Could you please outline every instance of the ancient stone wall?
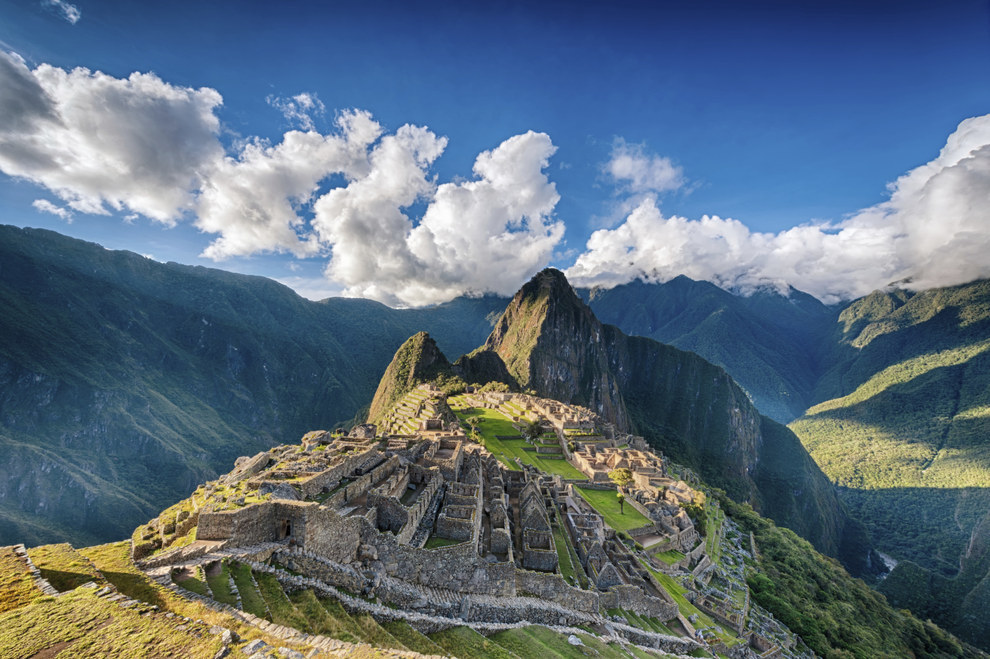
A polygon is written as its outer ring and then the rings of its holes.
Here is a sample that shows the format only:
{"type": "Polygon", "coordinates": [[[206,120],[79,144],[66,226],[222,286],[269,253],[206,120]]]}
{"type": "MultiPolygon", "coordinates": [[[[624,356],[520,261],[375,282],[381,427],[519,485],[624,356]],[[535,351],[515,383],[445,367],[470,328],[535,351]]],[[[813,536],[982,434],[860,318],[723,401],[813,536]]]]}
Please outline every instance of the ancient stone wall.
{"type": "Polygon", "coordinates": [[[620,608],[631,610],[638,614],[657,618],[664,622],[677,617],[678,611],[677,605],[648,595],[639,586],[623,584],[614,586],[600,596],[600,603],[603,609],[620,608]]]}
{"type": "Polygon", "coordinates": [[[220,540],[231,539],[234,544],[252,545],[276,540],[275,508],[271,503],[252,504],[240,510],[216,512],[200,511],[196,536],[196,540],[220,540]]]}
{"type": "Polygon", "coordinates": [[[569,585],[560,575],[524,570],[515,570],[515,588],[517,592],[560,604],[576,610],[594,614],[599,614],[599,594],[593,591],[582,590],[569,585]]]}

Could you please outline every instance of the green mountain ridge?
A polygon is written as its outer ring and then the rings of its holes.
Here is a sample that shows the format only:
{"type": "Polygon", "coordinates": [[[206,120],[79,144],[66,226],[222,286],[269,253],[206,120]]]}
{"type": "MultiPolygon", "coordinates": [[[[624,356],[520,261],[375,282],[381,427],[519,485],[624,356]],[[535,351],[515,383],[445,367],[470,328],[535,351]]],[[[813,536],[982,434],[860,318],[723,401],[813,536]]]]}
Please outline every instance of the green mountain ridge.
{"type": "Polygon", "coordinates": [[[811,403],[815,384],[822,370],[821,357],[822,340],[830,330],[835,311],[810,296],[792,288],[786,297],[775,290],[759,290],[748,296],[735,295],[710,283],[680,276],[660,285],[638,280],[609,289],[582,289],[577,291],[602,321],[618,326],[627,334],[647,337],[698,354],[729,372],[750,396],[760,412],[779,422],[786,423],[801,415],[811,403]]]}
{"type": "Polygon", "coordinates": [[[929,617],[981,647],[990,646],[990,626],[979,612],[990,600],[990,455],[990,281],[980,281],[965,285],[916,293],[896,290],[878,291],[848,305],[840,314],[833,333],[831,366],[817,386],[818,397],[827,399],[790,424],[823,469],[839,487],[840,498],[869,526],[878,546],[901,562],[879,586],[895,605],[909,607],[919,615],[929,617]]]}

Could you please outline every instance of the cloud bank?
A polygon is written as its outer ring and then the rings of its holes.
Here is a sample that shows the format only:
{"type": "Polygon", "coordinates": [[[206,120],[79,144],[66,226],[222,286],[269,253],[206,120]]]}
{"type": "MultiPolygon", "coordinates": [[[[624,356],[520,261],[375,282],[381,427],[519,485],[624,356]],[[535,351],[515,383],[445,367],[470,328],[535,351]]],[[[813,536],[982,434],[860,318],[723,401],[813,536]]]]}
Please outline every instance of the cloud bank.
{"type": "MultiPolygon", "coordinates": [[[[897,281],[910,288],[919,289],[959,284],[990,275],[990,115],[965,119],[949,137],[938,157],[902,176],[890,185],[890,199],[862,210],[840,222],[805,224],[774,234],[753,232],[737,220],[706,216],[698,220],[664,215],[654,193],[642,199],[619,226],[594,232],[567,275],[576,285],[609,287],[640,278],[650,281],[666,281],[681,274],[745,293],[769,285],[784,290],[788,284],[829,302],[858,297],[897,281]]],[[[626,178],[638,181],[635,171],[626,178]]]]}
{"type": "Polygon", "coordinates": [[[43,64],[31,71],[19,56],[0,52],[0,170],[12,176],[27,179],[46,188],[76,212],[107,215],[111,210],[128,210],[167,224],[174,223],[184,211],[193,208],[195,189],[224,153],[217,139],[220,124],[213,111],[223,102],[219,92],[206,88],[196,90],[169,85],[153,74],[134,74],[123,80],[83,68],[69,71],[43,64]]]}
{"type": "MultiPolygon", "coordinates": [[[[513,293],[529,276],[550,263],[566,229],[555,213],[560,196],[546,172],[556,148],[548,135],[531,131],[511,137],[476,157],[472,179],[441,183],[431,169],[447,147],[447,139],[422,126],[404,125],[390,132],[363,110],[341,111],[326,134],[315,129],[314,119],[326,110],[312,93],[267,100],[300,130],[288,130],[276,142],[253,137],[225,147],[218,112],[224,100],[215,89],[174,86],[151,74],[136,73],[122,79],[80,68],[69,71],[43,64],[31,70],[20,56],[0,51],[0,171],[46,188],[61,205],[38,199],[34,209],[71,221],[75,214],[123,214],[128,222],[139,215],[168,226],[189,221],[212,238],[202,255],[216,260],[273,252],[323,260],[326,279],[347,294],[372,298],[394,305],[421,305],[444,301],[463,293],[513,293]]],[[[617,140],[602,173],[622,196],[620,224],[594,232],[567,274],[576,285],[613,286],[639,277],[660,282],[682,274],[745,292],[759,287],[792,285],[829,302],[862,295],[893,281],[909,279],[913,288],[951,285],[990,275],[990,121],[990,115],[963,120],[935,159],[892,182],[888,200],[834,223],[808,223],[773,234],[751,232],[741,221],[708,216],[693,220],[661,212],[660,195],[684,188],[686,176],[670,159],[648,153],[643,146],[617,140]]]]}

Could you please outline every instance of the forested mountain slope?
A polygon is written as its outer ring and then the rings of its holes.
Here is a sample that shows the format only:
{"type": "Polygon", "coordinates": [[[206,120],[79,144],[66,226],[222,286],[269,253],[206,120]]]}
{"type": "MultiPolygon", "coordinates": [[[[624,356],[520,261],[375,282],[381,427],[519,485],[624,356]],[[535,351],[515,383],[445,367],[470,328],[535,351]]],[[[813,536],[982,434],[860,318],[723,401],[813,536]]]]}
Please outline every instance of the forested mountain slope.
{"type": "Polygon", "coordinates": [[[618,326],[627,334],[648,337],[697,354],[728,371],[750,396],[760,411],[778,422],[786,423],[801,415],[812,402],[812,395],[822,368],[820,350],[834,320],[835,312],[811,296],[791,288],[787,297],[774,290],[760,290],[748,296],[735,295],[710,283],[680,276],[666,283],[646,283],[640,280],[608,289],[578,290],[580,295],[603,322],[618,326]]]}
{"type": "Polygon", "coordinates": [[[466,350],[482,341],[491,329],[488,314],[505,306],[500,298],[461,299],[432,309],[396,310],[365,300],[333,299],[311,303],[275,281],[204,268],[161,263],[127,252],[116,252],[47,231],[0,227],[0,461],[6,474],[0,483],[0,543],[70,540],[80,545],[127,536],[133,527],[229,465],[236,457],[294,438],[313,428],[327,428],[351,419],[369,400],[395,349],[413,332],[426,328],[450,351],[466,350]]]}
{"type": "Polygon", "coordinates": [[[990,601],[990,332],[990,280],[914,294],[899,290],[879,291],[850,304],[840,315],[831,339],[830,367],[817,386],[817,398],[826,399],[790,425],[828,476],[840,486],[840,496],[869,527],[878,546],[902,562],[880,587],[896,606],[908,606],[920,616],[929,617],[982,647],[990,647],[990,626],[981,612],[990,601]]]}

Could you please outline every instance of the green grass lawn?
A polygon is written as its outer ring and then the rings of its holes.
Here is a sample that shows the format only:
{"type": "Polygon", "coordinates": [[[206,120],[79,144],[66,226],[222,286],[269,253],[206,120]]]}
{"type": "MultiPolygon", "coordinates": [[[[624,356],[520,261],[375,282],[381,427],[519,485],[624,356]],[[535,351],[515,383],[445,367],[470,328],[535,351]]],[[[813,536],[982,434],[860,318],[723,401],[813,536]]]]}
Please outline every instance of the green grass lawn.
{"type": "Polygon", "coordinates": [[[267,604],[274,623],[292,627],[303,632],[311,633],[311,629],[307,620],[296,608],[285,594],[275,575],[261,572],[255,572],[254,576],[261,594],[267,604]]]}
{"type": "Polygon", "coordinates": [[[558,525],[554,525],[553,530],[553,536],[556,549],[558,556],[558,566],[561,574],[567,582],[573,585],[577,585],[577,580],[576,573],[572,564],[571,559],[566,540],[564,536],[566,532],[558,525]]]}
{"type": "Polygon", "coordinates": [[[601,514],[608,525],[618,531],[623,531],[644,526],[652,522],[628,504],[623,506],[624,512],[620,512],[620,506],[614,490],[594,490],[577,487],[578,492],[601,514]]]}
{"type": "Polygon", "coordinates": [[[462,541],[453,540],[439,537],[434,535],[428,539],[424,546],[425,549],[433,549],[462,544],[462,541]]]}
{"type": "Polygon", "coordinates": [[[654,555],[668,565],[673,565],[686,557],[682,552],[675,550],[666,550],[668,551],[659,552],[654,555]]]}
{"type": "Polygon", "coordinates": [[[535,451],[533,446],[522,439],[501,440],[498,436],[515,436],[520,433],[512,424],[511,420],[500,412],[491,409],[463,407],[455,401],[452,408],[460,419],[465,422],[469,417],[478,416],[481,420],[478,431],[486,448],[511,470],[518,470],[515,457],[524,463],[532,465],[548,474],[558,474],[565,478],[586,480],[586,476],[565,460],[541,457],[535,451]]]}
{"type": "Polygon", "coordinates": [[[267,613],[267,607],[252,579],[250,566],[240,563],[234,563],[231,567],[235,583],[242,602],[243,610],[262,618],[266,617],[267,613]]]}
{"type": "Polygon", "coordinates": [[[358,644],[362,640],[358,630],[349,617],[336,617],[331,615],[311,590],[307,589],[290,594],[289,598],[301,614],[306,617],[314,633],[358,644]]]}
{"type": "Polygon", "coordinates": [[[511,659],[518,656],[503,647],[494,641],[490,640],[471,628],[462,626],[449,629],[432,634],[428,637],[440,646],[448,653],[459,659],[511,659]]]}
{"type": "Polygon", "coordinates": [[[708,513],[705,521],[706,541],[706,551],[710,559],[715,563],[719,563],[721,559],[721,544],[720,539],[722,524],[724,520],[724,512],[717,506],[712,503],[708,504],[708,513]]]}
{"type": "Polygon", "coordinates": [[[104,581],[102,576],[97,572],[90,562],[67,543],[62,543],[29,548],[28,553],[32,561],[51,585],[61,592],[71,590],[89,581],[100,583],[104,581]]]}
{"type": "Polygon", "coordinates": [[[222,564],[221,569],[211,576],[207,574],[206,579],[215,600],[233,606],[237,607],[237,599],[230,587],[229,571],[226,564],[222,564]]]}

